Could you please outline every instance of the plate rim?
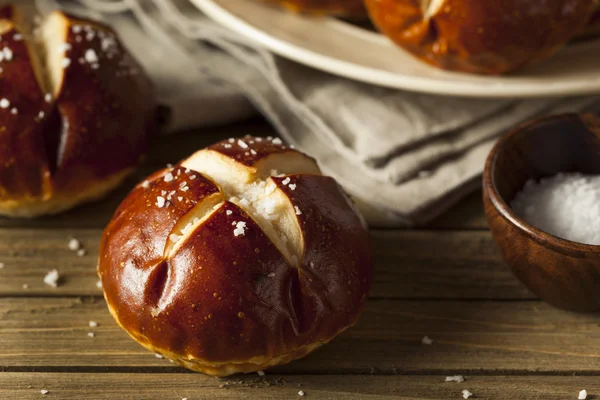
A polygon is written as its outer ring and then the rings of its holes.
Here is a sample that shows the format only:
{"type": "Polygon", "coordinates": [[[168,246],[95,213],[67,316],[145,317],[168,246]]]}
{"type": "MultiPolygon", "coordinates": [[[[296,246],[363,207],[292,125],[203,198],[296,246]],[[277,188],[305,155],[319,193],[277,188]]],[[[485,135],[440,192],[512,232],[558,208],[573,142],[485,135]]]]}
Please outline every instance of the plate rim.
{"type": "MultiPolygon", "coordinates": [[[[356,81],[372,84],[377,86],[410,91],[420,93],[460,97],[483,98],[531,98],[587,95],[600,94],[600,79],[593,84],[588,81],[574,82],[553,85],[541,84],[533,91],[529,88],[519,87],[523,84],[517,80],[500,85],[496,82],[486,85],[484,76],[477,76],[480,82],[465,82],[442,80],[434,80],[423,77],[412,77],[358,65],[332,57],[295,45],[268,33],[229,12],[213,0],[190,0],[200,11],[219,24],[239,34],[243,35],[250,40],[283,57],[313,68],[356,81]]],[[[326,23],[339,22],[332,18],[322,17],[326,23]]],[[[459,73],[448,71],[441,71],[442,73],[455,74],[459,73]]],[[[434,68],[438,72],[436,68],[423,63],[424,67],[434,68]]]]}

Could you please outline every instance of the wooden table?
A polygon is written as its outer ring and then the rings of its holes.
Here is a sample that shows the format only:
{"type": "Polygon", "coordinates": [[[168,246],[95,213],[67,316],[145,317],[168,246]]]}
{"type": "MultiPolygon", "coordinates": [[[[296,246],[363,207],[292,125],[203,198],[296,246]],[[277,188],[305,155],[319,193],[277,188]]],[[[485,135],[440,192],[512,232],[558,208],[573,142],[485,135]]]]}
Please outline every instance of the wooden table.
{"type": "Polygon", "coordinates": [[[300,390],[310,399],[462,399],[462,389],[469,389],[477,399],[576,399],[581,388],[600,399],[600,316],[561,312],[536,299],[513,276],[501,260],[485,224],[478,192],[423,230],[373,230],[372,235],[377,257],[377,272],[371,298],[358,325],[305,359],[268,371],[264,378],[254,374],[219,380],[184,370],[150,353],[130,339],[111,319],[96,283],[97,246],[104,227],[116,206],[134,183],[158,167],[185,157],[189,152],[225,137],[247,134],[267,135],[273,132],[263,121],[254,120],[232,127],[183,134],[159,140],[145,165],[126,185],[101,203],[86,205],[59,216],[29,221],[0,220],[0,299],[0,399],[183,399],[296,399],[300,390]],[[79,257],[66,246],[70,236],[82,241],[89,254],[79,257]],[[58,289],[42,283],[46,273],[56,267],[62,278],[58,289]],[[465,375],[464,383],[445,382],[446,375],[465,375]],[[434,341],[430,346],[420,343],[425,334],[434,341]],[[88,321],[96,321],[100,326],[91,329],[88,321]]]}

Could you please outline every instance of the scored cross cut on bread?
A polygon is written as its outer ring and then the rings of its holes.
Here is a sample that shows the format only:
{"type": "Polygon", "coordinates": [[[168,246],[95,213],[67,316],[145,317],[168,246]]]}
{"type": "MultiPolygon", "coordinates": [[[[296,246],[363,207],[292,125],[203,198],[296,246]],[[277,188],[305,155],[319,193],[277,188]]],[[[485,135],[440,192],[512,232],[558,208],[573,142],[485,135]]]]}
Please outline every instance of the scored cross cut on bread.
{"type": "Polygon", "coordinates": [[[0,215],[30,217],[61,212],[77,204],[99,198],[118,185],[137,165],[144,154],[155,131],[155,107],[151,83],[141,69],[122,46],[115,33],[107,26],[57,11],[38,19],[35,8],[30,3],[0,7],[0,150],[0,215]]]}
{"type": "MultiPolygon", "coordinates": [[[[283,181],[272,175],[285,175],[289,173],[308,173],[321,174],[314,160],[296,151],[290,149],[282,151],[267,141],[257,143],[260,153],[253,149],[254,154],[244,151],[244,156],[238,155],[238,161],[226,151],[234,146],[228,142],[220,144],[221,150],[217,146],[196,153],[182,163],[183,166],[212,177],[221,188],[225,200],[232,202],[249,213],[290,263],[297,264],[300,250],[303,246],[302,240],[295,216],[296,211],[289,199],[278,186],[283,181]]],[[[235,147],[240,147],[239,143],[234,142],[235,147]]],[[[240,143],[245,143],[242,139],[240,143]]]]}
{"type": "Polygon", "coordinates": [[[177,165],[157,172],[135,188],[119,207],[103,236],[98,267],[109,309],[119,324],[137,341],[146,347],[192,369],[219,376],[259,370],[299,358],[328,341],[357,321],[371,284],[373,263],[367,229],[348,198],[333,179],[322,175],[314,159],[282,145],[279,139],[246,138],[224,141],[197,152],[177,165]]]}

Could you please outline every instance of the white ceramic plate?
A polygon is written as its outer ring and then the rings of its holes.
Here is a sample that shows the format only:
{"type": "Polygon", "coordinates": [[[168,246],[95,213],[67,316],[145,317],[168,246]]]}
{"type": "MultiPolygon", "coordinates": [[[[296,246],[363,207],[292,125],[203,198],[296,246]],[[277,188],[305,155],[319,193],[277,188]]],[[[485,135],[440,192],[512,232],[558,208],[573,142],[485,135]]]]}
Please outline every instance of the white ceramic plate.
{"type": "Polygon", "coordinates": [[[198,8],[215,21],[263,45],[275,53],[303,64],[341,76],[386,87],[436,94],[476,97],[529,97],[575,95],[600,93],[600,40],[591,41],[570,45],[552,58],[511,76],[492,77],[450,72],[437,69],[419,61],[395,46],[384,36],[332,18],[319,18],[292,14],[251,0],[191,0],[198,8]]]}

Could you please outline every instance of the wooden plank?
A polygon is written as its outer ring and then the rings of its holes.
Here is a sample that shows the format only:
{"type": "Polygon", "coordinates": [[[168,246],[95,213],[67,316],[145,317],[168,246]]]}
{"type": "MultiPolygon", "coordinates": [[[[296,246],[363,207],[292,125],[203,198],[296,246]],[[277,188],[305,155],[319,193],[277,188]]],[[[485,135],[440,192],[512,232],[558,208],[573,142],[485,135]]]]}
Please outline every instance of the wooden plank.
{"type": "Polygon", "coordinates": [[[301,389],[306,398],[339,400],[346,399],[382,400],[387,399],[433,400],[462,399],[462,390],[467,389],[473,393],[475,399],[538,399],[553,400],[576,399],[580,390],[585,388],[591,397],[600,393],[600,382],[597,377],[558,377],[539,376],[525,377],[521,376],[507,377],[486,376],[470,377],[463,383],[445,382],[445,376],[345,376],[335,375],[267,376],[263,378],[252,376],[244,376],[225,379],[217,379],[190,373],[181,374],[49,373],[0,373],[0,398],[7,400],[48,399],[125,400],[145,400],[184,399],[194,400],[203,399],[233,399],[246,398],[272,400],[303,398],[297,394],[301,389]],[[50,391],[45,397],[39,393],[42,389],[50,391]]]}
{"type": "MultiPolygon", "coordinates": [[[[547,373],[573,373],[600,374],[600,328],[597,315],[562,312],[537,301],[512,302],[409,301],[387,300],[371,300],[358,325],[305,359],[274,369],[274,372],[289,374],[370,374],[468,374],[473,375],[547,373]],[[422,345],[421,340],[427,334],[433,341],[433,345],[422,345]]],[[[157,358],[130,339],[112,320],[102,300],[69,298],[0,298],[0,369],[17,372],[30,368],[47,372],[78,367],[119,368],[125,371],[149,368],[165,372],[175,368],[170,362],[157,358]],[[99,322],[99,328],[89,328],[89,320],[99,322]],[[90,330],[96,333],[95,338],[87,337],[90,330]]]]}
{"type": "MultiPolygon", "coordinates": [[[[377,230],[372,233],[374,247],[376,252],[377,270],[375,282],[371,295],[376,298],[401,298],[405,299],[428,298],[451,299],[529,299],[533,297],[512,274],[502,261],[488,232],[472,231],[409,231],[377,230]]],[[[96,265],[98,246],[102,231],[97,229],[0,229],[0,260],[5,266],[0,272],[0,296],[47,295],[101,295],[97,287],[96,265]],[[57,268],[63,278],[59,288],[52,288],[43,284],[43,277],[50,270],[57,268]],[[85,257],[78,257],[75,252],[68,250],[67,245],[69,236],[77,237],[89,251],[85,257]],[[29,285],[27,291],[22,288],[23,284],[29,285]]]]}
{"type": "Polygon", "coordinates": [[[489,229],[486,221],[483,207],[481,190],[477,189],[476,191],[468,196],[441,216],[427,224],[424,228],[431,229],[462,229],[485,230],[489,229]]]}

